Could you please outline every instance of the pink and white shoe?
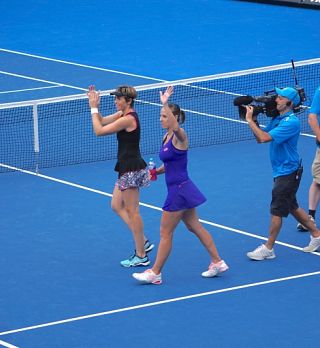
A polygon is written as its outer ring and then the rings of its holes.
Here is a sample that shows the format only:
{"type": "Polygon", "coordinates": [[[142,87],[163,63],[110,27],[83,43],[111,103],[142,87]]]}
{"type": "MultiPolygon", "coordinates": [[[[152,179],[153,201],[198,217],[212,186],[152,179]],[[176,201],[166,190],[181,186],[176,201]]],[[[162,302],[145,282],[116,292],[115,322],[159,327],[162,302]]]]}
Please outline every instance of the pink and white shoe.
{"type": "Polygon", "coordinates": [[[210,263],[208,270],[202,273],[202,276],[207,278],[212,277],[214,277],[228,270],[229,268],[227,264],[222,260],[217,263],[210,263]]]}
{"type": "Polygon", "coordinates": [[[153,269],[147,269],[147,270],[141,273],[133,273],[132,275],[135,279],[144,284],[153,284],[158,285],[162,284],[162,280],[161,273],[157,275],[151,270],[153,269]]]}

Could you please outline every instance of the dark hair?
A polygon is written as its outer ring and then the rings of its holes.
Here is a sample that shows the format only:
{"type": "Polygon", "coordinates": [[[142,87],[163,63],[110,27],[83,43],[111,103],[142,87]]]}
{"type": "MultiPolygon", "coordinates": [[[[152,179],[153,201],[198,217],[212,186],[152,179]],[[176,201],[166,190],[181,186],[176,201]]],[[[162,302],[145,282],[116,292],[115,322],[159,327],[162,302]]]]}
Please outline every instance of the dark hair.
{"type": "Polygon", "coordinates": [[[183,124],[185,120],[185,113],[184,111],[180,109],[179,105],[173,103],[169,103],[168,105],[174,116],[178,117],[177,118],[178,123],[183,124]]]}

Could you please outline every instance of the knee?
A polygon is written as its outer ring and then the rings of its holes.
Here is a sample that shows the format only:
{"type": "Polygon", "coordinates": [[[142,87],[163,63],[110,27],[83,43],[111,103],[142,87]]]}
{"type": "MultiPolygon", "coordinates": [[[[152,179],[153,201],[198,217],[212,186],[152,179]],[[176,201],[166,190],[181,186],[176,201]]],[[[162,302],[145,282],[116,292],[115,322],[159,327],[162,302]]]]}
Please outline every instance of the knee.
{"type": "Polygon", "coordinates": [[[163,239],[169,239],[171,240],[173,235],[173,231],[169,230],[170,229],[165,228],[162,226],[160,226],[160,238],[163,239]]]}
{"type": "Polygon", "coordinates": [[[316,191],[320,191],[320,183],[319,183],[317,179],[317,181],[315,180],[314,179],[311,185],[312,188],[316,191]]]}
{"type": "Polygon", "coordinates": [[[139,218],[140,218],[140,216],[139,207],[126,207],[125,205],[124,209],[130,221],[133,221],[139,218]]]}
{"type": "Polygon", "coordinates": [[[191,224],[187,223],[185,223],[185,225],[188,231],[192,233],[195,233],[195,229],[191,224]]]}
{"type": "Polygon", "coordinates": [[[111,208],[113,212],[118,213],[121,209],[119,205],[114,203],[115,202],[111,202],[111,208]]]}
{"type": "Polygon", "coordinates": [[[131,208],[132,207],[126,207],[124,208],[130,219],[132,219],[136,213],[136,210],[131,208]]]}

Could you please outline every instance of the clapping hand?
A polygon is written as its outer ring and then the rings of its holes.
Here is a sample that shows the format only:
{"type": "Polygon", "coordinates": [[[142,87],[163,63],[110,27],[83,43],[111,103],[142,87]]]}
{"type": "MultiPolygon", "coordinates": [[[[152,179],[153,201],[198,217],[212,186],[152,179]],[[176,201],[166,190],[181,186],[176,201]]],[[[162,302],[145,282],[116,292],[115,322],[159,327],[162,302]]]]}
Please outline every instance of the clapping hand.
{"type": "Polygon", "coordinates": [[[95,86],[94,85],[90,85],[88,90],[87,95],[89,99],[89,104],[91,108],[97,108],[99,107],[100,99],[100,94],[99,92],[95,90],[95,86]]]}
{"type": "Polygon", "coordinates": [[[174,89],[173,86],[169,86],[163,94],[161,90],[160,93],[160,99],[163,105],[165,105],[168,101],[169,97],[173,94],[174,89]]]}

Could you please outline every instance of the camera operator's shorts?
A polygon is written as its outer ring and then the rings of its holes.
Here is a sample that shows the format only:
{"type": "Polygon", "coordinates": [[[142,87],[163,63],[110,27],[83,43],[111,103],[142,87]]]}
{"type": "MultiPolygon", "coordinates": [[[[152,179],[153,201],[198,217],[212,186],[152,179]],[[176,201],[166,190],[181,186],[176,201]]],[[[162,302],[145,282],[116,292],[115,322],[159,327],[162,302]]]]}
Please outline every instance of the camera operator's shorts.
{"type": "Polygon", "coordinates": [[[320,149],[318,148],[317,148],[315,156],[313,161],[312,168],[312,172],[313,180],[318,184],[320,184],[320,149]]]}
{"type": "Polygon", "coordinates": [[[300,182],[302,174],[302,169],[300,174],[299,170],[289,175],[284,176],[280,176],[274,179],[274,183],[272,191],[272,200],[270,206],[270,213],[275,216],[283,217],[287,217],[289,213],[294,211],[299,208],[299,206],[296,197],[296,193],[299,187],[300,182]]]}

